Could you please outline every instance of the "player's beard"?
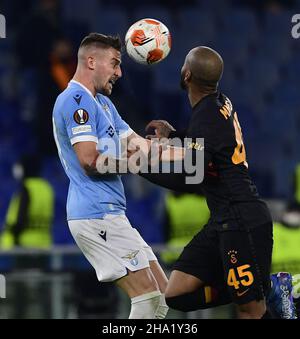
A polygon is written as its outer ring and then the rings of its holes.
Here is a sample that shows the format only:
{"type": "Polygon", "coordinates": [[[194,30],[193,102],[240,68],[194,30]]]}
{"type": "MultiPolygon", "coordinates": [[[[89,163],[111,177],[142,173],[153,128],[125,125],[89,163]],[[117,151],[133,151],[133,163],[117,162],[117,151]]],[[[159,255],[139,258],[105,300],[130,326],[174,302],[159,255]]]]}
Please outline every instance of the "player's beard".
{"type": "Polygon", "coordinates": [[[112,91],[112,87],[111,89],[106,88],[109,86],[110,86],[108,82],[105,86],[101,86],[100,88],[100,85],[97,89],[97,93],[100,93],[106,96],[107,96],[111,95],[112,91]]]}
{"type": "Polygon", "coordinates": [[[107,87],[104,87],[102,91],[102,95],[103,94],[107,96],[110,96],[112,92],[112,86],[109,90],[107,87]]]}

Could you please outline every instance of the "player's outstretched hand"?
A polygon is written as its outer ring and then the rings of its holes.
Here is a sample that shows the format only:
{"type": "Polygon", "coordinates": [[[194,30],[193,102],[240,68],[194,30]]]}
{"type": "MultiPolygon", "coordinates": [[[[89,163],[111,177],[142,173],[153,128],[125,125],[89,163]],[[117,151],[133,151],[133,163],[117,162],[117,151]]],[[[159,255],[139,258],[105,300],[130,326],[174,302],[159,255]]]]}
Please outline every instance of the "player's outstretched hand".
{"type": "Polygon", "coordinates": [[[168,123],[167,121],[163,120],[153,120],[146,126],[145,130],[148,131],[152,129],[154,129],[155,133],[155,135],[147,135],[146,138],[148,139],[159,138],[168,138],[169,135],[171,131],[175,131],[175,128],[168,123]]]}

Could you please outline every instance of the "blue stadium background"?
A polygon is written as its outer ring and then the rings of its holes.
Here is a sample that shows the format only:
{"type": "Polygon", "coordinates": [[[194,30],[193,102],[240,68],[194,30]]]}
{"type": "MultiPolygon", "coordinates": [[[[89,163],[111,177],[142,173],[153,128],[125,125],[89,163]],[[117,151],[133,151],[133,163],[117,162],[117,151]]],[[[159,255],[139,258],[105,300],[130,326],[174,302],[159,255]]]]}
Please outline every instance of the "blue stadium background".
{"type": "MultiPolygon", "coordinates": [[[[243,131],[251,174],[263,198],[291,199],[294,166],[299,162],[300,126],[299,64],[300,41],[291,37],[292,22],[291,18],[300,8],[300,1],[211,1],[207,0],[181,1],[137,1],[63,0],[56,1],[57,25],[60,34],[71,43],[75,51],[80,41],[88,32],[95,31],[108,34],[119,34],[123,39],[129,26],[138,19],[146,17],[159,19],[167,25],[172,35],[172,50],[167,59],[160,64],[149,67],[138,65],[124,55],[123,60],[123,77],[115,88],[113,99],[124,119],[138,132],[144,135],[144,125],[153,118],[162,118],[170,121],[179,129],[189,120],[190,109],[185,94],[179,88],[180,70],[187,52],[196,45],[206,45],[218,50],[225,60],[225,69],[221,85],[222,91],[230,97],[236,108],[243,131]]],[[[37,114],[41,120],[48,121],[49,117],[44,117],[43,105],[38,106],[39,96],[38,62],[43,65],[44,50],[51,49],[52,37],[43,27],[31,26],[30,18],[42,1],[18,1],[6,0],[0,2],[0,12],[5,15],[7,23],[7,39],[0,39],[0,179],[0,226],[4,221],[5,213],[11,196],[18,184],[12,177],[11,166],[24,154],[35,152],[39,149],[39,139],[33,126],[37,114]],[[22,41],[26,43],[25,50],[29,60],[20,62],[19,48],[22,41]],[[38,63],[29,63],[34,51],[37,58],[38,63]]],[[[133,176],[124,176],[128,205],[128,215],[132,222],[141,232],[149,243],[158,243],[163,241],[163,219],[162,208],[164,191],[133,176]]],[[[60,165],[57,155],[50,148],[43,153],[43,176],[49,179],[56,191],[56,211],[53,231],[56,244],[72,242],[65,219],[65,205],[68,183],[60,165]]],[[[49,123],[47,129],[51,133],[52,127],[49,123]]]]}

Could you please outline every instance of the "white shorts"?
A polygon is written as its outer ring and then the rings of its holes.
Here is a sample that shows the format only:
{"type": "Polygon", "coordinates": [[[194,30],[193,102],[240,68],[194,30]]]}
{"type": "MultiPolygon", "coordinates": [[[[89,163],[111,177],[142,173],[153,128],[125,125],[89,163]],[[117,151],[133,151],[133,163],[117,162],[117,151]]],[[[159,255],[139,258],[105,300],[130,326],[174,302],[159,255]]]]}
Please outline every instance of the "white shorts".
{"type": "Polygon", "coordinates": [[[138,231],[133,228],[125,215],[114,215],[110,214],[101,219],[68,220],[70,230],[78,246],[82,251],[85,256],[94,268],[96,272],[98,280],[105,282],[117,280],[127,274],[127,270],[134,271],[140,270],[149,266],[149,261],[157,260],[151,248],[142,238],[138,231]]]}

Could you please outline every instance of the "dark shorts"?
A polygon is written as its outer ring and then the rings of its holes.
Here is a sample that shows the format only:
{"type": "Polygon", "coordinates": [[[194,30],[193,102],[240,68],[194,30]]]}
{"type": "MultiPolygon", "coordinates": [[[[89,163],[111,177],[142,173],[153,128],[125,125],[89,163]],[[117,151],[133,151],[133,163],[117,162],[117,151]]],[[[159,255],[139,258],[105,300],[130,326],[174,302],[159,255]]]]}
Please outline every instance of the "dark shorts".
{"type": "Polygon", "coordinates": [[[273,240],[272,232],[273,228],[272,222],[271,222],[249,229],[238,224],[233,220],[224,224],[219,224],[211,222],[204,227],[191,241],[184,249],[182,253],[174,265],[173,269],[181,271],[199,278],[205,285],[209,285],[221,290],[225,288],[229,291],[233,302],[237,304],[244,304],[256,300],[262,300],[267,293],[270,287],[270,271],[272,254],[273,240]]]}

